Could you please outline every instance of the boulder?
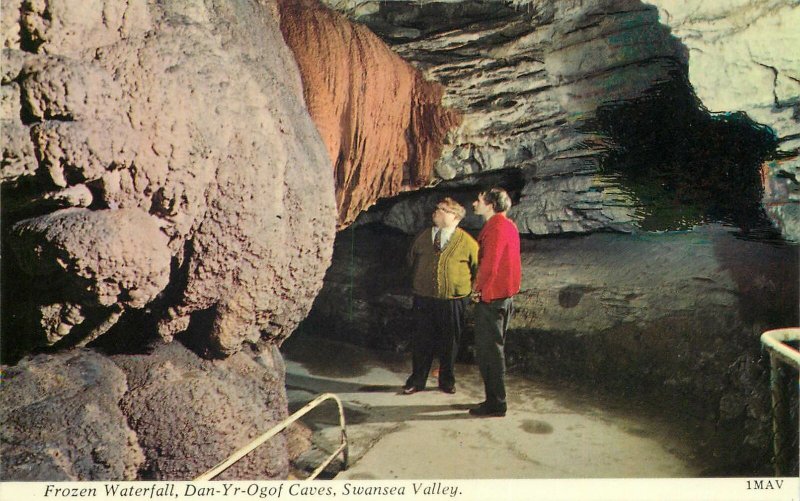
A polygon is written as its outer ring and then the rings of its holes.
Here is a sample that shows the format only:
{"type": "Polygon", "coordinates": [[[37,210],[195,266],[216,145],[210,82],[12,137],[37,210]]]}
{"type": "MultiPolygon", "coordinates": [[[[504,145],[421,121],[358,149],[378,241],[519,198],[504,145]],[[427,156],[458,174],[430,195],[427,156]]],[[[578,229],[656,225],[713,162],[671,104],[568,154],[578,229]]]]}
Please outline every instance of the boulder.
{"type": "Polygon", "coordinates": [[[128,425],[128,417],[119,409],[119,401],[129,389],[125,374],[107,358],[88,350],[74,350],[56,354],[40,355],[25,359],[13,367],[3,366],[4,381],[0,389],[0,418],[3,424],[0,428],[0,456],[2,463],[0,474],[3,480],[26,481],[135,480],[146,459],[135,433],[128,425]]]}
{"type": "MultiPolygon", "coordinates": [[[[141,476],[159,480],[190,480],[209,470],[285,418],[287,410],[282,359],[274,345],[261,354],[240,352],[222,361],[204,360],[178,343],[159,344],[148,354],[113,355],[112,360],[127,374],[130,390],[120,400],[119,404],[136,434],[146,457],[141,476]]],[[[217,479],[281,479],[288,475],[288,457],[284,435],[280,434],[259,447],[220,475],[217,479]]]]}

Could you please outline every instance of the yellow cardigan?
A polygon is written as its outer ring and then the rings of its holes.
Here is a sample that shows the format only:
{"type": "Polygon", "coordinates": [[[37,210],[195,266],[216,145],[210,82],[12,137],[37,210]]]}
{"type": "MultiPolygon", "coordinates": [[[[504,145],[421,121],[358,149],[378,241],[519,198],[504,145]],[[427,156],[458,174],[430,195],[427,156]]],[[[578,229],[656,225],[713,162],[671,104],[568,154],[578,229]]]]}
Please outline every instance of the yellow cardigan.
{"type": "Polygon", "coordinates": [[[447,244],[440,254],[436,252],[431,238],[431,229],[426,227],[414,240],[407,256],[408,263],[412,271],[412,288],[414,293],[421,296],[445,299],[451,299],[464,297],[470,294],[478,265],[478,243],[466,232],[460,228],[456,228],[447,244]]]}

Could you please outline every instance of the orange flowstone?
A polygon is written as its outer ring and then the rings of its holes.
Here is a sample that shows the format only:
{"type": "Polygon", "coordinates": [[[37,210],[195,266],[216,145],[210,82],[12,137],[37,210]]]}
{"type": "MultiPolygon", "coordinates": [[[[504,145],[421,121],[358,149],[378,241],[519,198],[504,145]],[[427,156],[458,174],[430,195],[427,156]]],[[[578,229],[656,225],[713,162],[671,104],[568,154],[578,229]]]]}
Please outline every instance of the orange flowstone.
{"type": "Polygon", "coordinates": [[[339,228],[345,227],[355,219],[358,213],[375,203],[378,199],[423,186],[429,182],[435,161],[440,155],[446,132],[459,124],[462,116],[456,111],[441,106],[443,88],[440,84],[424,80],[420,71],[403,60],[365,26],[350,22],[344,16],[325,7],[315,0],[282,0],[281,5],[281,29],[285,39],[295,55],[302,77],[307,107],[326,145],[334,167],[339,228]]]}

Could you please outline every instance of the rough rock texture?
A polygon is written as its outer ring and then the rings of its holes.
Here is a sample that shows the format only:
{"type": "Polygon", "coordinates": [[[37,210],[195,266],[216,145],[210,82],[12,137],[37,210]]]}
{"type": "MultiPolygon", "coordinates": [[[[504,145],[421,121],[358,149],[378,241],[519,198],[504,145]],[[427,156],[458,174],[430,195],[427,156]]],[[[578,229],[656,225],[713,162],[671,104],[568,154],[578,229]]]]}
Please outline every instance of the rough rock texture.
{"type": "Polygon", "coordinates": [[[707,108],[713,111],[744,111],[757,122],[770,126],[778,137],[778,147],[785,153],[782,158],[764,164],[765,207],[786,236],[800,242],[800,59],[796,55],[800,42],[800,34],[797,29],[800,19],[800,4],[791,0],[722,0],[714,2],[686,1],[679,2],[655,0],[648,2],[658,6],[661,20],[687,46],[689,53],[689,78],[698,96],[707,108]]]}
{"type": "MultiPolygon", "coordinates": [[[[761,165],[778,147],[770,133],[744,117],[708,114],[689,83],[689,55],[691,44],[673,36],[656,7],[639,1],[623,0],[544,2],[502,0],[484,2],[329,0],[329,4],[366,24],[429,78],[445,85],[444,103],[463,112],[463,122],[448,137],[444,151],[436,166],[437,178],[460,183],[467,176],[499,169],[522,169],[526,183],[513,213],[523,231],[535,234],[579,233],[596,230],[675,229],[710,220],[725,220],[752,227],[765,224],[760,205],[765,190],[764,202],[771,214],[794,210],[787,202],[794,176],[781,160],[761,165]],[[693,207],[695,214],[674,214],[675,202],[693,207]],[[749,214],[737,207],[743,197],[749,214]],[[738,185],[733,191],[718,183],[738,185]]],[[[740,2],[727,13],[742,28],[769,4],[786,6],[786,2],[740,2]]],[[[764,55],[779,51],[764,25],[759,26],[759,52],[764,55]]],[[[708,2],[683,2],[680,9],[706,11],[708,2]]],[[[778,46],[793,42],[784,32],[775,35],[778,46]]],[[[751,113],[758,123],[773,125],[771,121],[751,113]]],[[[782,117],[792,115],[783,104],[782,117]]],[[[774,24],[785,25],[775,14],[774,24]]],[[[685,38],[694,36],[689,25],[685,38]]],[[[763,88],[772,94],[772,84],[763,88]]]]}
{"type": "MultiPolygon", "coordinates": [[[[130,389],[121,400],[120,406],[137,435],[146,457],[141,477],[161,480],[190,480],[210,469],[286,417],[287,407],[284,385],[284,369],[281,356],[273,345],[257,358],[248,353],[240,352],[222,361],[204,360],[177,343],[159,345],[152,353],[145,355],[116,355],[112,359],[127,373],[130,389]]],[[[262,445],[220,475],[217,479],[270,479],[285,478],[288,472],[288,460],[285,437],[279,435],[262,445]]]]}
{"type": "Polygon", "coordinates": [[[14,243],[24,271],[33,277],[63,274],[67,290],[74,292],[76,299],[95,305],[109,306],[119,303],[140,309],[155,297],[167,284],[169,279],[170,257],[167,245],[168,239],[160,230],[157,219],[138,209],[100,210],[94,211],[82,208],[70,208],[18,223],[16,227],[18,238],[14,243]]]}
{"type": "Polygon", "coordinates": [[[597,107],[641,96],[650,89],[686,71],[684,50],[658,21],[658,11],[637,1],[606,0],[598,2],[542,2],[518,7],[509,2],[332,2],[350,15],[369,26],[391,44],[394,50],[421,69],[427,78],[441,82],[445,88],[443,102],[464,114],[461,124],[449,134],[443,154],[435,166],[438,179],[449,180],[500,169],[524,169],[527,184],[515,212],[522,229],[535,234],[590,231],[601,228],[630,230],[641,217],[636,210],[639,201],[615,179],[601,173],[600,161],[609,144],[590,125],[597,107]]]}
{"type": "MultiPolygon", "coordinates": [[[[695,231],[627,235],[603,233],[576,237],[554,237],[523,240],[523,290],[515,299],[515,311],[506,351],[511,369],[556,379],[569,378],[616,390],[631,391],[708,426],[708,442],[702,446],[712,449],[726,469],[708,474],[767,474],[771,442],[767,360],[758,340],[763,330],[798,324],[798,248],[792,244],[743,239],[727,226],[699,226],[695,231]]],[[[412,300],[404,258],[412,237],[371,224],[341,232],[337,238],[332,265],[309,317],[300,326],[302,332],[400,352],[410,347],[410,314],[412,300]]],[[[464,338],[473,336],[470,327],[464,338]]]]}
{"type": "Polygon", "coordinates": [[[13,367],[3,367],[3,383],[0,387],[0,456],[2,460],[1,479],[19,481],[134,480],[145,458],[134,433],[128,426],[126,416],[119,410],[118,403],[128,389],[125,374],[108,359],[90,351],[71,351],[52,355],[41,355],[25,360],[13,367]]]}
{"type": "Polygon", "coordinates": [[[186,330],[194,313],[204,314],[192,327],[211,352],[231,354],[245,341],[278,340],[290,334],[311,305],[329,261],[335,225],[333,178],[323,142],[303,106],[301,83],[297,69],[279,31],[276,4],[251,0],[149,3],[142,0],[95,0],[88,2],[3,2],[3,150],[4,240],[13,244],[21,263],[3,261],[4,310],[35,310],[33,325],[51,325],[45,341],[99,334],[128,310],[148,306],[164,340],[186,330]],[[46,293],[24,277],[35,272],[38,283],[49,286],[46,293]],[[88,316],[75,312],[99,306],[107,309],[88,316]],[[33,303],[29,309],[18,302],[25,296],[33,303]],[[82,325],[83,316],[100,325],[82,325]],[[49,292],[55,282],[60,292],[49,292]]]}
{"type": "Polygon", "coordinates": [[[343,16],[323,6],[316,0],[281,0],[281,30],[294,53],[302,75],[308,109],[322,135],[334,165],[339,227],[350,224],[360,212],[375,203],[377,199],[422,186],[430,181],[434,163],[441,153],[444,136],[459,120],[458,114],[441,106],[442,86],[424,80],[421,73],[395,54],[365,26],[352,23],[343,16]]]}

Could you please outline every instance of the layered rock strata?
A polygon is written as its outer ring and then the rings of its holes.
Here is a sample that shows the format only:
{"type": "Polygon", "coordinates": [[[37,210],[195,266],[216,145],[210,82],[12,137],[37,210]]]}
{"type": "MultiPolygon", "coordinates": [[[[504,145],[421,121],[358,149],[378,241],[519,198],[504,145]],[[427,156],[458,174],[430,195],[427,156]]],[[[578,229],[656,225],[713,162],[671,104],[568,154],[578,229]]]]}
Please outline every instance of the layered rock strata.
{"type": "Polygon", "coordinates": [[[611,176],[601,173],[601,157],[608,149],[608,141],[592,123],[597,107],[638,97],[685,71],[685,50],[658,21],[658,10],[635,1],[613,0],[598,2],[538,2],[523,6],[507,2],[332,2],[382,36],[402,57],[421,69],[426,77],[444,84],[444,103],[462,112],[463,122],[447,136],[447,143],[435,169],[439,180],[454,180],[499,169],[522,169],[527,181],[514,215],[523,231],[538,234],[588,231],[609,228],[630,231],[640,219],[637,197],[611,176]]]}
{"type": "Polygon", "coordinates": [[[300,76],[279,30],[276,4],[252,1],[183,3],[103,0],[82,3],[3,1],[3,125],[4,238],[16,251],[17,262],[4,261],[4,309],[22,313],[20,298],[29,297],[35,312],[24,326],[40,336],[32,344],[83,343],[108,330],[125,311],[147,307],[165,341],[188,328],[193,315],[203,311],[205,321],[194,323],[210,354],[236,353],[243,342],[278,341],[288,336],[310,307],[329,261],[335,224],[333,179],[324,145],[303,104],[300,76]]]}
{"type": "MultiPolygon", "coordinates": [[[[791,232],[795,176],[784,158],[761,164],[792,139],[793,67],[779,47],[794,40],[784,27],[792,26],[778,13],[762,16],[772,5],[791,18],[796,9],[785,2],[706,2],[694,9],[692,1],[659,10],[646,2],[621,0],[550,2],[513,1],[475,2],[392,2],[329,0],[330,4],[369,26],[405,58],[445,86],[444,103],[463,112],[463,122],[450,134],[436,169],[437,177],[457,185],[468,176],[496,169],[521,169],[527,180],[514,214],[522,230],[533,234],[579,233],[596,230],[677,229],[712,220],[751,226],[769,225],[758,205],[762,202],[787,237],[791,232]],[[739,52],[751,45],[758,70],[774,66],[779,76],[752,92],[780,96],[773,112],[761,113],[752,106],[707,107],[713,111],[748,111],[738,125],[738,116],[710,115],[703,105],[710,87],[697,98],[689,81],[693,46],[705,51],[704,38],[694,42],[695,33],[713,31],[713,47],[728,39],[717,32],[744,33],[739,52]],[[627,112],[612,124],[600,118],[606,108],[614,114],[624,104],[627,112]],[[779,143],[764,135],[759,123],[771,126],[786,140],[779,143]],[[695,207],[695,214],[669,214],[676,202],[695,207]],[[719,178],[744,187],[734,193],[713,183],[719,178]],[[736,208],[737,196],[756,199],[747,202],[748,215],[736,208]],[[694,178],[694,184],[671,183],[662,177],[694,178]],[[747,160],[740,160],[734,149],[747,142],[747,160]],[[652,150],[645,154],[630,145],[644,144],[652,150]],[[665,23],[665,13],[675,10],[674,22],[665,23]],[[668,26],[684,27],[675,35],[668,26]]],[[[729,57],[716,60],[722,74],[739,72],[738,63],[729,57]]]]}
{"type": "Polygon", "coordinates": [[[443,88],[438,84],[426,81],[421,73],[393,52],[365,26],[352,23],[343,16],[323,6],[316,0],[281,0],[281,28],[288,44],[293,50],[302,75],[306,102],[310,113],[321,133],[333,163],[339,226],[343,227],[351,223],[361,211],[372,205],[380,198],[425,185],[430,181],[434,164],[441,154],[444,135],[461,120],[458,114],[441,106],[443,88]]]}

